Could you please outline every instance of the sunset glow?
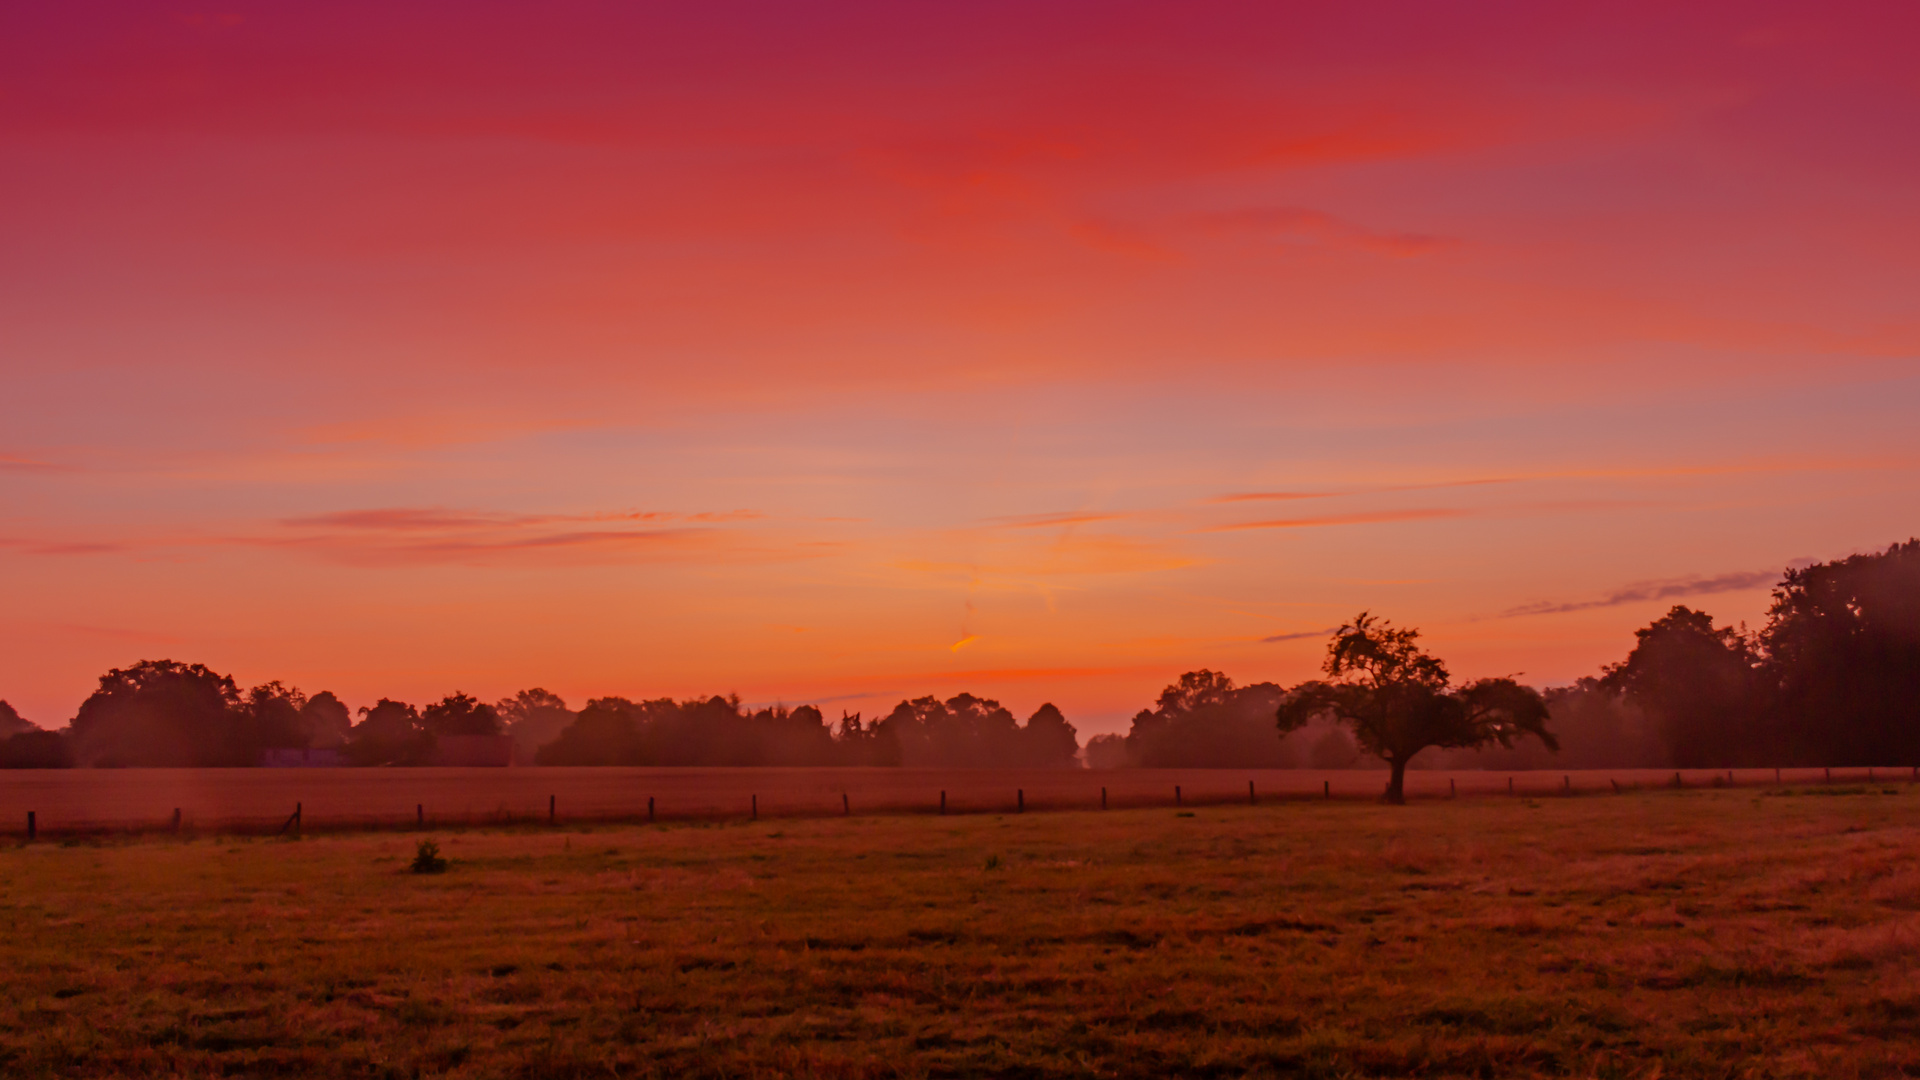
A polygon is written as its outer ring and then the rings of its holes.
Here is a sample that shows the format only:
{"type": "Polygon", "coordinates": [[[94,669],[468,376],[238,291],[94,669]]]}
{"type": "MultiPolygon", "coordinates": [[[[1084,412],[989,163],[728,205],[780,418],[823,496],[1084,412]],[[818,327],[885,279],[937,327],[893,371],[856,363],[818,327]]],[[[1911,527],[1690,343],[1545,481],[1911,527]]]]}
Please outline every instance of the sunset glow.
{"type": "Polygon", "coordinates": [[[1920,535],[1920,65],[1912,60],[1920,9],[1901,3],[1586,4],[376,4],[172,6],[110,2],[7,6],[0,33],[0,696],[43,726],[63,725],[103,670],[162,655],[368,703],[545,686],[569,699],[709,695],[881,712],[903,697],[973,691],[1025,715],[1052,700],[1085,735],[1114,731],[1186,669],[1290,683],[1312,676],[1331,629],[1365,608],[1418,628],[1458,674],[1563,683],[1625,656],[1636,628],[1682,600],[1726,622],[1760,622],[1779,571],[1920,535]]]}

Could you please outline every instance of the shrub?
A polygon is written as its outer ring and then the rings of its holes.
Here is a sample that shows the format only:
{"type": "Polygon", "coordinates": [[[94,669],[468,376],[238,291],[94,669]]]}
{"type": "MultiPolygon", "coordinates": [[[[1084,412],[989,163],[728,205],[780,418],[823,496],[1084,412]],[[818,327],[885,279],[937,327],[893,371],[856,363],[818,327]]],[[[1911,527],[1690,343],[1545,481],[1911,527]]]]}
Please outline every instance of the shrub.
{"type": "Polygon", "coordinates": [[[425,874],[444,873],[448,867],[448,861],[440,855],[438,843],[432,840],[421,840],[418,844],[415,857],[411,865],[411,871],[416,874],[425,874]]]}

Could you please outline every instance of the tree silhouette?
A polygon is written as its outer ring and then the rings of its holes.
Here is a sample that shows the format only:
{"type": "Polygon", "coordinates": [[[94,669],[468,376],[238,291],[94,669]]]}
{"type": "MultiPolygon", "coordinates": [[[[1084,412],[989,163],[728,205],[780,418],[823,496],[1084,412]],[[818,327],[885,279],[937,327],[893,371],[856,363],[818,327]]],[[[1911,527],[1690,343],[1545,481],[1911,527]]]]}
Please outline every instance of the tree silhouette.
{"type": "Polygon", "coordinates": [[[1678,604],[1664,616],[1636,633],[1637,644],[1625,661],[1609,667],[1600,682],[1652,716],[1674,767],[1693,768],[1759,763],[1753,759],[1765,753],[1766,735],[1759,727],[1761,685],[1756,676],[1758,659],[1751,641],[1730,627],[1715,628],[1709,615],[1678,604]]]}
{"type": "Polygon", "coordinates": [[[418,711],[410,704],[382,698],[373,707],[361,707],[362,721],[353,727],[347,745],[347,759],[355,765],[423,764],[431,748],[431,735],[421,726],[418,711]]]}
{"type": "Polygon", "coordinates": [[[536,752],[534,761],[540,765],[572,766],[641,764],[642,751],[641,732],[635,704],[622,698],[612,697],[592,700],[559,735],[536,752]]]}
{"type": "Polygon", "coordinates": [[[0,740],[16,734],[26,733],[40,730],[38,726],[22,718],[12,706],[4,700],[0,700],[0,740]]]}
{"type": "Polygon", "coordinates": [[[305,748],[311,744],[311,733],[304,712],[308,699],[296,688],[286,687],[278,679],[248,690],[243,707],[252,742],[262,748],[305,748]]]}
{"type": "Polygon", "coordinates": [[[0,740],[0,768],[20,769],[71,768],[74,762],[68,739],[60,732],[35,729],[17,732],[0,740]]]}
{"type": "Polygon", "coordinates": [[[0,700],[0,768],[66,768],[74,764],[66,736],[59,732],[45,731],[23,718],[5,700],[0,700]]]}
{"type": "Polygon", "coordinates": [[[201,664],[143,660],[129,668],[111,670],[100,678],[98,688],[81,705],[70,727],[77,758],[90,764],[116,766],[226,766],[254,764],[259,750],[251,738],[239,692],[231,676],[219,675],[201,664]]]}
{"type": "Polygon", "coordinates": [[[322,691],[307,700],[301,711],[302,722],[310,746],[332,748],[343,746],[351,730],[351,712],[331,691],[322,691]]]}
{"type": "Polygon", "coordinates": [[[1508,678],[1484,679],[1454,689],[1443,662],[1418,648],[1418,630],[1397,628],[1364,612],[1334,633],[1323,669],[1334,681],[1310,681],[1293,688],[1275,712],[1283,736],[1317,717],[1327,717],[1349,727],[1361,748],[1386,760],[1391,770],[1385,798],[1389,803],[1404,804],[1404,776],[1407,763],[1423,749],[1485,746],[1493,742],[1508,747],[1518,737],[1531,733],[1556,750],[1557,742],[1544,725],[1549,715],[1541,694],[1508,678]]]}
{"type": "Polygon", "coordinates": [[[1775,592],[1768,625],[1759,638],[1765,654],[1764,669],[1776,693],[1783,726],[1809,762],[1823,765],[1920,764],[1920,540],[1910,540],[1883,551],[1788,571],[1775,592]]]}
{"type": "Polygon", "coordinates": [[[514,697],[501,699],[494,707],[513,739],[523,760],[535,758],[539,749],[555,740],[576,718],[560,696],[540,687],[519,691],[514,697]]]}
{"type": "Polygon", "coordinates": [[[1017,763],[1030,767],[1053,768],[1074,766],[1079,749],[1077,734],[1073,726],[1056,706],[1049,702],[1041,705],[1029,718],[1020,730],[1021,751],[1017,763]]]}
{"type": "Polygon", "coordinates": [[[421,727],[434,736],[498,735],[502,733],[502,721],[493,708],[470,695],[457,691],[424,708],[420,716],[421,727]]]}
{"type": "Polygon", "coordinates": [[[1286,752],[1272,736],[1272,720],[1283,693],[1274,683],[1260,683],[1238,688],[1227,675],[1206,669],[1186,673],[1160,693],[1154,708],[1137,713],[1125,742],[1130,763],[1147,767],[1213,767],[1231,764],[1278,768],[1288,764],[1286,752]]]}

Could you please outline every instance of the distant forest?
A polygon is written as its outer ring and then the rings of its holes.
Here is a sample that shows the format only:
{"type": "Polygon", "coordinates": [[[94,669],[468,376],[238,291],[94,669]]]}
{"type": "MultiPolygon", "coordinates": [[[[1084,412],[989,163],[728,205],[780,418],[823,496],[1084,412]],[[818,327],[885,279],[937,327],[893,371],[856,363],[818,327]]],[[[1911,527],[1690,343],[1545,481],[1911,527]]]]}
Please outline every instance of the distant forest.
{"type": "MultiPolygon", "coordinates": [[[[385,698],[354,713],[330,691],[309,695],[276,681],[242,691],[233,679],[202,666],[162,659],[108,672],[65,729],[43,730],[0,700],[0,767],[250,766],[278,751],[313,751],[328,761],[361,766],[428,764],[445,741],[474,735],[511,740],[516,760],[548,765],[785,766],[1378,768],[1347,727],[1320,718],[1283,734],[1277,721],[1291,697],[1321,684],[1236,686],[1226,675],[1206,670],[1186,673],[1133,718],[1129,734],[1097,736],[1082,747],[1072,724],[1050,703],[1022,721],[998,702],[969,694],[904,700],[882,717],[845,713],[831,723],[816,706],[745,709],[736,696],[677,701],[592,698],[580,710],[538,687],[490,704],[458,692],[421,707],[385,698]]],[[[1920,539],[1880,552],[1784,571],[1765,626],[1756,632],[1716,625],[1709,614],[1680,605],[1636,633],[1637,644],[1624,659],[1573,685],[1543,692],[1558,750],[1539,742],[1421,751],[1412,768],[1571,768],[1920,765],[1920,539]]]]}

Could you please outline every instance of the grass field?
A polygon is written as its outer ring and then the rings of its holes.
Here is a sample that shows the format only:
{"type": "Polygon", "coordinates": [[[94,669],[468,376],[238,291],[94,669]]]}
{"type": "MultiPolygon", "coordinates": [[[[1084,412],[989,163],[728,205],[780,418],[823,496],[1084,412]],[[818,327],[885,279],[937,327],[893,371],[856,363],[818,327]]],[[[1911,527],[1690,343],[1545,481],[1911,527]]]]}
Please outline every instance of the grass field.
{"type": "Polygon", "coordinates": [[[1400,809],[1347,801],[1019,815],[922,816],[430,832],[451,865],[441,874],[409,873],[418,836],[391,832],[267,838],[75,840],[0,848],[0,1072],[6,1075],[905,1076],[1902,1076],[1920,1072],[1920,794],[1905,785],[1638,792],[1615,797],[1434,801],[1400,809]]]}
{"type": "MultiPolygon", "coordinates": [[[[445,768],[0,770],[0,834],[25,831],[26,813],[33,812],[44,835],[169,828],[177,808],[187,829],[273,831],[300,805],[307,830],[413,824],[421,814],[429,826],[546,820],[550,797],[562,822],[646,820],[650,803],[662,821],[746,817],[756,807],[763,818],[879,813],[937,813],[943,793],[954,813],[1014,811],[1022,797],[1030,810],[1092,809],[1106,799],[1113,808],[1240,803],[1254,783],[1256,798],[1275,799],[1375,799],[1386,785],[1385,769],[1312,770],[1159,769],[639,768],[445,768]]],[[[1596,771],[1412,771],[1406,779],[1409,799],[1508,794],[1551,796],[1666,786],[1676,773],[1659,769],[1596,771]]],[[[1787,783],[1920,780],[1920,769],[1786,770],[1787,783]]],[[[1775,769],[1684,771],[1686,786],[1775,784],[1775,769]]]]}

